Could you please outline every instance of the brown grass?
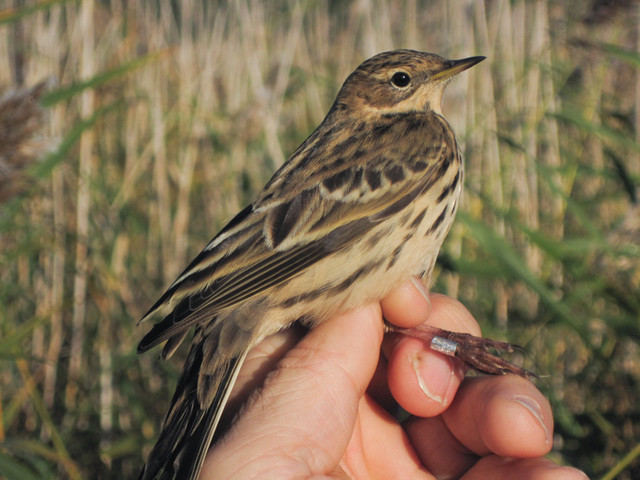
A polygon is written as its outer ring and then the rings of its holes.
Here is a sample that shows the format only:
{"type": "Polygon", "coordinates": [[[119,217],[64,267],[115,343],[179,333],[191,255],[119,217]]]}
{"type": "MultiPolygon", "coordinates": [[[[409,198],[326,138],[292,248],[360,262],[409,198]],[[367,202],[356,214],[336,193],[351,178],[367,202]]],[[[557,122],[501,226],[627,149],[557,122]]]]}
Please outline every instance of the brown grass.
{"type": "MultiPolygon", "coordinates": [[[[20,99],[15,145],[0,131],[0,169],[11,164],[12,187],[0,176],[0,286],[0,347],[6,356],[0,378],[0,431],[10,442],[0,449],[0,454],[52,477],[134,477],[144,452],[154,438],[179,364],[161,364],[151,355],[136,357],[135,347],[142,333],[134,324],[160,292],[231,215],[247,203],[274,171],[324,116],[345,76],[365,58],[382,50],[407,47],[436,52],[454,58],[484,54],[490,59],[451,84],[443,107],[464,148],[467,170],[463,212],[446,243],[438,289],[462,298],[490,333],[526,344],[536,363],[534,369],[550,375],[543,386],[557,408],[557,455],[599,476],[613,467],[640,439],[638,388],[639,291],[637,235],[625,236],[633,198],[631,186],[639,183],[640,88],[637,16],[635,3],[548,1],[416,1],[297,2],[242,0],[231,2],[137,2],[89,1],[38,2],[0,12],[0,85],[23,92],[4,99],[20,99]],[[43,96],[46,118],[34,102],[42,87],[27,88],[50,76],[57,78],[59,89],[43,96]],[[59,143],[59,149],[37,162],[39,135],[59,143]]],[[[617,478],[640,476],[637,458],[617,478]]],[[[0,126],[7,106],[0,106],[0,126]]]]}

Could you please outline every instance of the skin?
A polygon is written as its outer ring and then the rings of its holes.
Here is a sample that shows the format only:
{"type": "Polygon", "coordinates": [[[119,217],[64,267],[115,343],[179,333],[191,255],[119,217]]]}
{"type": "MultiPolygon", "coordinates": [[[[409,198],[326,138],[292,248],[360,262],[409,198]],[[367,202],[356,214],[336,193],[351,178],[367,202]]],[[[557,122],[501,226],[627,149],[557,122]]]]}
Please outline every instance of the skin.
{"type": "Polygon", "coordinates": [[[384,479],[393,478],[428,479],[510,479],[575,480],[588,478],[574,468],[558,466],[543,457],[552,447],[553,420],[549,403],[531,382],[513,375],[464,378],[464,372],[456,360],[430,351],[418,340],[402,336],[383,335],[381,317],[399,327],[413,327],[424,322],[438,327],[479,335],[480,329],[474,318],[458,301],[442,295],[427,294],[419,281],[412,281],[395,290],[379,304],[373,304],[336,317],[311,330],[301,339],[302,331],[290,330],[266,339],[250,353],[237,382],[228,410],[240,411],[231,430],[208,453],[200,479],[244,479],[251,478],[308,479],[384,479]],[[389,413],[399,403],[412,415],[400,425],[389,413]],[[248,399],[247,407],[238,406],[248,399]]]}

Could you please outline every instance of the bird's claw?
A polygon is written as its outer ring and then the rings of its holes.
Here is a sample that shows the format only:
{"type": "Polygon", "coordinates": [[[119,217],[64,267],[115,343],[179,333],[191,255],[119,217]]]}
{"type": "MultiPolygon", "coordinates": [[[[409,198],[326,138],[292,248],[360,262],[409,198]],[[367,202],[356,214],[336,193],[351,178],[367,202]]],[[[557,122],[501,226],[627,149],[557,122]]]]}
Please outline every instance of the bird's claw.
{"type": "Polygon", "coordinates": [[[509,353],[519,350],[524,350],[520,346],[505,342],[474,336],[467,333],[453,332],[426,325],[422,325],[414,328],[404,328],[390,327],[391,331],[420,339],[428,343],[431,349],[450,356],[454,356],[461,360],[468,367],[479,372],[494,375],[512,373],[525,378],[537,378],[536,374],[509,362],[491,353],[490,350],[496,350],[509,353]]]}

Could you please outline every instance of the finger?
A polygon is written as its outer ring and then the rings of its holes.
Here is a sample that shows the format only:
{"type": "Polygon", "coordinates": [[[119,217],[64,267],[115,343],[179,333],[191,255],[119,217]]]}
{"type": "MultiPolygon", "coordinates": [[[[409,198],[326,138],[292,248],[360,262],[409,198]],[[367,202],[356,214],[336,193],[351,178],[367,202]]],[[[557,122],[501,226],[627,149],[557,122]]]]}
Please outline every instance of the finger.
{"type": "Polygon", "coordinates": [[[547,399],[530,381],[514,375],[505,376],[469,378],[459,390],[455,401],[442,416],[455,437],[470,450],[482,456],[490,452],[502,456],[525,458],[540,456],[549,452],[552,446],[553,420],[551,408],[547,399]]]}
{"type": "Polygon", "coordinates": [[[412,448],[402,427],[368,395],[361,399],[359,407],[358,423],[341,464],[344,470],[349,473],[349,478],[370,480],[396,478],[410,478],[416,480],[434,480],[434,477],[423,469],[419,459],[412,448]]]}
{"type": "Polygon", "coordinates": [[[475,336],[481,336],[481,328],[475,319],[463,304],[457,300],[442,294],[432,293],[430,297],[432,311],[428,318],[427,323],[433,326],[452,331],[469,333],[475,336]]]}
{"type": "Polygon", "coordinates": [[[478,457],[490,454],[523,458],[545,455],[551,447],[552,425],[551,411],[548,402],[532,383],[517,376],[507,375],[499,377],[487,377],[467,378],[459,390],[452,406],[437,418],[413,418],[405,423],[405,429],[418,455],[425,466],[439,476],[458,477],[475,463],[478,457]],[[439,446],[435,451],[434,444],[439,446]]]}
{"type": "MultiPolygon", "coordinates": [[[[392,414],[396,413],[398,410],[398,404],[389,389],[388,382],[388,375],[387,360],[384,355],[380,355],[378,364],[367,390],[367,394],[371,396],[375,401],[377,403],[388,412],[392,414]]],[[[383,343],[385,342],[387,337],[385,336],[383,343]]]]}
{"type": "MultiPolygon", "coordinates": [[[[464,367],[455,359],[433,351],[422,341],[409,337],[398,335],[390,346],[386,345],[388,360],[388,379],[389,387],[394,397],[401,406],[411,414],[422,417],[438,415],[450,405],[464,376],[464,367]]],[[[443,295],[431,294],[430,312],[426,319],[426,324],[448,330],[459,331],[479,335],[480,329],[474,318],[460,302],[443,295]]],[[[401,311],[395,311],[393,318],[397,321],[401,315],[401,311]]],[[[417,313],[411,313],[415,317],[417,313]]]]}
{"type": "Polygon", "coordinates": [[[382,312],[385,320],[399,327],[408,328],[416,326],[425,322],[429,316],[431,309],[431,301],[428,290],[420,278],[412,276],[411,280],[394,290],[381,301],[382,312]]]}
{"type": "Polygon", "coordinates": [[[382,336],[380,308],[375,304],[334,318],[312,329],[280,362],[277,369],[266,377],[263,389],[251,402],[226,436],[209,452],[203,471],[216,478],[248,478],[266,471],[273,472],[273,478],[288,478],[331,471],[341,458],[351,435],[358,409],[358,404],[376,368],[382,336]]]}
{"type": "Polygon", "coordinates": [[[441,416],[426,418],[414,417],[406,421],[403,425],[411,443],[422,463],[436,478],[458,478],[476,464],[479,458],[476,454],[465,448],[454,436],[441,416]]]}
{"type": "Polygon", "coordinates": [[[558,466],[548,459],[542,457],[527,459],[512,459],[495,456],[489,456],[479,460],[477,464],[467,473],[460,480],[483,480],[490,478],[493,480],[510,480],[516,478],[519,480],[588,480],[588,477],[582,472],[572,467],[558,466]]]}
{"type": "MultiPolygon", "coordinates": [[[[386,321],[400,327],[409,328],[424,323],[427,319],[431,310],[431,303],[427,288],[419,277],[412,277],[411,280],[391,292],[380,302],[383,315],[386,321]]],[[[390,391],[388,386],[386,357],[394,348],[395,343],[399,337],[395,335],[386,335],[383,341],[382,351],[383,355],[367,392],[373,397],[375,401],[391,412],[397,410],[397,403],[390,391]]]]}

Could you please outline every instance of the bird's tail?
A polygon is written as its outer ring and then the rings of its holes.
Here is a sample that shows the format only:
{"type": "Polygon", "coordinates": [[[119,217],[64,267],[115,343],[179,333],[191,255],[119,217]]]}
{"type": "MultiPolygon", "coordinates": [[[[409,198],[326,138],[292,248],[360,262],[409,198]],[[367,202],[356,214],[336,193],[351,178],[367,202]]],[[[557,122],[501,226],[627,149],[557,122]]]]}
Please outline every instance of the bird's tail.
{"type": "Polygon", "coordinates": [[[211,402],[203,406],[199,400],[197,393],[203,358],[202,344],[195,345],[190,352],[167,414],[164,420],[161,432],[157,442],[151,451],[138,480],[167,480],[172,479],[197,480],[205,457],[219,422],[223,410],[246,355],[246,351],[239,356],[232,358],[219,367],[214,375],[219,382],[211,402]]]}

